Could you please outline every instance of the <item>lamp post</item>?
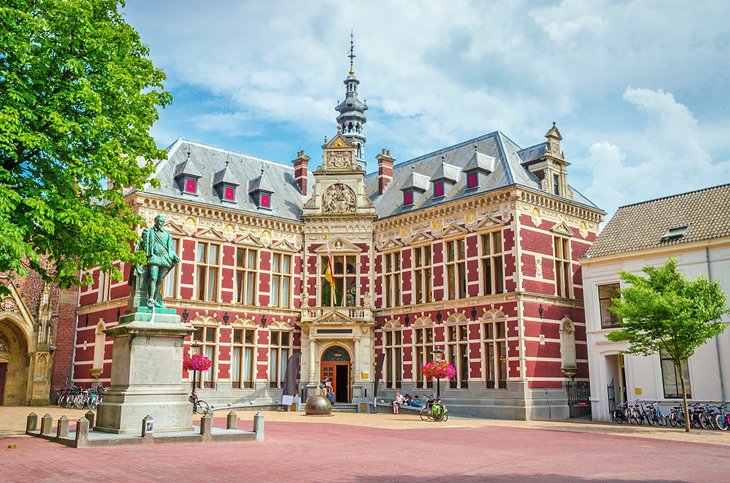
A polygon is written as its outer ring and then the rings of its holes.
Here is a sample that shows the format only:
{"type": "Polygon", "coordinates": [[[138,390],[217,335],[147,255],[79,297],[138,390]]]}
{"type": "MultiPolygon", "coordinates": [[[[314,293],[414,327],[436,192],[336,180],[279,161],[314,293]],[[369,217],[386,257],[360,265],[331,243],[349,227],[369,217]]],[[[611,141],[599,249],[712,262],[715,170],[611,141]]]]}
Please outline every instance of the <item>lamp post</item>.
{"type": "MultiPolygon", "coordinates": [[[[192,389],[193,394],[195,391],[195,386],[197,379],[197,370],[193,370],[192,389]]],[[[191,343],[191,349],[196,348],[194,349],[199,349],[203,344],[199,341],[193,340],[191,343]]]]}
{"type": "MultiPolygon", "coordinates": [[[[443,349],[437,348],[432,353],[434,357],[434,362],[439,362],[443,359],[444,351],[443,349]]],[[[437,400],[440,400],[440,377],[437,377],[437,400]]]]}

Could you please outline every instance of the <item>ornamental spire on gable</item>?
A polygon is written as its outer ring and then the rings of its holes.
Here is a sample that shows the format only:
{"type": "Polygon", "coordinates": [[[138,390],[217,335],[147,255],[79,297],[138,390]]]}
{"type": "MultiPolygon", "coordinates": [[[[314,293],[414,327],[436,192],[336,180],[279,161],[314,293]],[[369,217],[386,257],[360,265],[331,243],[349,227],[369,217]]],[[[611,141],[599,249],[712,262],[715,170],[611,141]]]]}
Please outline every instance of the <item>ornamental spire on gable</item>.
{"type": "Polygon", "coordinates": [[[347,55],[350,60],[350,69],[347,77],[344,82],[346,89],[346,95],[344,100],[335,108],[339,114],[336,119],[338,124],[338,129],[347,140],[357,146],[357,163],[363,170],[365,169],[364,146],[366,139],[363,133],[363,126],[368,121],[364,113],[367,108],[366,103],[359,100],[357,90],[359,83],[354,70],[354,59],[356,56],[354,52],[354,33],[351,31],[351,45],[347,55]]]}

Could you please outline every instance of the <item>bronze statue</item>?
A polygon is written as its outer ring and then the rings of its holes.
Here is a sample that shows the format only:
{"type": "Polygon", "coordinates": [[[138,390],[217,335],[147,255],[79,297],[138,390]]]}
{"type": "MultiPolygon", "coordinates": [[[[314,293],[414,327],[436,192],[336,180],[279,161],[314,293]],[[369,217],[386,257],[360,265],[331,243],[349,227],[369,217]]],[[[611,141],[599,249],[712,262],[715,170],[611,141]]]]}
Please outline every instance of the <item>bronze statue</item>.
{"type": "Polygon", "coordinates": [[[137,248],[139,250],[144,250],[147,256],[147,264],[135,266],[129,279],[134,288],[130,306],[135,307],[145,306],[150,309],[159,308],[165,309],[161,293],[161,285],[168,273],[181,260],[175,251],[172,236],[164,227],[165,219],[163,215],[157,215],[154,222],[154,226],[145,228],[142,233],[142,239],[137,248]]]}

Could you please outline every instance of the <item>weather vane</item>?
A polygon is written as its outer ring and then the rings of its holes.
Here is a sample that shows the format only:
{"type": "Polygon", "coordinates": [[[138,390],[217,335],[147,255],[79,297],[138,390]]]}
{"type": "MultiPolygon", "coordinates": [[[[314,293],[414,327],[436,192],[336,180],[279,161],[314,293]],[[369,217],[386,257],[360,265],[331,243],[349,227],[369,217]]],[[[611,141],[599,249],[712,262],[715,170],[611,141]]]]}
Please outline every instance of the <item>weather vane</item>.
{"type": "Polygon", "coordinates": [[[349,50],[348,56],[350,59],[350,70],[349,74],[354,76],[354,59],[356,56],[354,53],[354,30],[351,30],[351,46],[349,50]]]}

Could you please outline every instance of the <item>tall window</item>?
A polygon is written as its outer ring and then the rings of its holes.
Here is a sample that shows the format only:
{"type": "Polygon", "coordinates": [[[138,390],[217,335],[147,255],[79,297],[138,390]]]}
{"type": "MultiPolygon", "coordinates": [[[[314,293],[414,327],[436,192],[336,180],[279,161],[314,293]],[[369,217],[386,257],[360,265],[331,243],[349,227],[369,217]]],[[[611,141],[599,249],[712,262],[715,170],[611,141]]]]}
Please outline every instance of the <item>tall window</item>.
{"type": "Polygon", "coordinates": [[[210,358],[213,363],[211,367],[208,371],[197,373],[196,387],[215,388],[214,371],[216,366],[217,328],[209,326],[199,326],[195,328],[195,332],[192,339],[202,345],[199,348],[199,352],[210,358]]]}
{"type": "Polygon", "coordinates": [[[278,307],[287,308],[291,306],[292,263],[292,256],[287,254],[273,253],[272,258],[271,296],[271,307],[278,307]]]}
{"type": "Polygon", "coordinates": [[[386,369],[385,374],[385,383],[387,388],[400,388],[401,384],[402,366],[402,331],[399,325],[394,327],[389,327],[384,330],[384,350],[386,355],[385,362],[386,369]]]}
{"type": "Polygon", "coordinates": [[[434,349],[433,340],[433,327],[418,327],[414,329],[415,337],[414,351],[416,356],[415,358],[417,366],[414,369],[414,377],[416,380],[416,387],[423,388],[429,388],[433,387],[432,381],[424,377],[421,371],[422,366],[433,359],[432,353],[434,349]]]}
{"type": "Polygon", "coordinates": [[[253,328],[240,328],[234,327],[232,335],[231,377],[232,385],[233,388],[254,388],[254,383],[255,341],[256,330],[253,328]]]}
{"type": "Polygon", "coordinates": [[[401,261],[400,252],[395,252],[384,254],[385,266],[385,306],[390,307],[399,306],[401,302],[400,296],[401,282],[401,261]]]}
{"type": "Polygon", "coordinates": [[[560,181],[559,175],[555,174],[553,174],[553,186],[554,194],[558,196],[560,196],[560,185],[559,181],[560,181]]]}
{"type": "Polygon", "coordinates": [[[465,238],[445,242],[446,248],[446,264],[447,286],[446,296],[450,300],[460,299],[467,297],[466,284],[466,264],[465,260],[466,252],[465,238]]]}
{"type": "Polygon", "coordinates": [[[600,308],[601,324],[601,328],[611,328],[617,326],[619,321],[619,318],[609,310],[612,303],[610,300],[620,298],[619,290],[620,286],[617,282],[616,283],[598,286],[598,295],[600,308]]]}
{"type": "Polygon", "coordinates": [[[257,277],[258,269],[258,250],[250,248],[238,247],[236,251],[236,299],[237,303],[248,305],[255,305],[257,292],[256,288],[258,283],[257,277]]]}
{"type": "Polygon", "coordinates": [[[333,295],[330,284],[325,278],[325,274],[327,270],[328,258],[326,255],[321,257],[321,277],[320,282],[321,292],[321,306],[358,306],[357,296],[358,292],[357,285],[357,266],[356,264],[357,256],[353,255],[342,255],[332,256],[332,267],[333,271],[332,276],[335,283],[335,291],[333,295]]]}
{"type": "MultiPolygon", "coordinates": [[[[664,398],[682,398],[682,387],[679,373],[672,360],[666,352],[662,350],[660,353],[660,360],[664,393],[664,398]]],[[[682,372],[684,377],[688,400],[692,397],[690,379],[687,360],[684,360],[682,366],[682,372]]]]}
{"type": "Polygon", "coordinates": [[[554,243],[555,271],[557,294],[559,297],[570,298],[570,283],[572,271],[571,268],[570,239],[564,237],[554,236],[554,243]]]}
{"type": "Polygon", "coordinates": [[[498,388],[506,388],[507,374],[507,353],[506,330],[506,321],[488,321],[483,323],[483,352],[485,359],[486,387],[495,389],[498,388]]]}
{"type": "Polygon", "coordinates": [[[488,233],[482,234],[480,238],[481,242],[481,271],[483,290],[483,295],[488,295],[502,293],[504,289],[503,257],[502,242],[502,231],[488,233]]]}
{"type": "Polygon", "coordinates": [[[281,387],[285,377],[286,367],[289,356],[292,350],[291,346],[292,342],[291,332],[282,330],[270,330],[269,363],[269,375],[270,387],[275,388],[281,387]]]}
{"type": "Polygon", "coordinates": [[[198,242],[197,247],[195,290],[197,300],[208,301],[217,301],[218,297],[219,267],[220,249],[218,244],[203,242],[198,242]]]}
{"type": "MultiPolygon", "coordinates": [[[[161,291],[164,298],[175,298],[177,295],[177,288],[179,277],[180,264],[178,263],[172,268],[163,282],[163,287],[161,291]]],[[[178,238],[173,238],[172,243],[174,251],[178,256],[180,255],[179,248],[180,243],[178,238]]]]}
{"type": "Polygon", "coordinates": [[[426,246],[414,247],[412,253],[413,267],[413,277],[415,285],[414,300],[414,304],[420,304],[432,302],[432,269],[431,244],[426,246]]]}
{"type": "Polygon", "coordinates": [[[456,369],[456,377],[450,381],[450,388],[468,388],[469,368],[468,327],[466,323],[458,324],[448,325],[446,329],[447,338],[446,345],[446,358],[456,369]]]}

